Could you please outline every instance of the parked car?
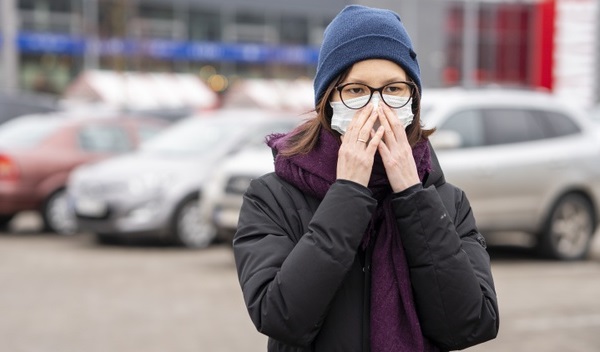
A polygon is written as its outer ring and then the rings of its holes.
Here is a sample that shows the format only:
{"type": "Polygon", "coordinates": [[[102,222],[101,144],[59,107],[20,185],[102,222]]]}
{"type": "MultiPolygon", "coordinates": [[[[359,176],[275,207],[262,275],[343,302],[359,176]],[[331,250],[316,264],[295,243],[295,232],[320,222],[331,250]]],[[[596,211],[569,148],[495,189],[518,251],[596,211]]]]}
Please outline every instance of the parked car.
{"type": "Polygon", "coordinates": [[[94,233],[101,242],[130,237],[158,237],[189,247],[204,247],[212,243],[213,237],[206,237],[198,215],[198,199],[202,197],[203,187],[207,177],[224,157],[242,149],[262,143],[266,135],[287,130],[296,120],[293,116],[249,110],[220,110],[197,117],[189,117],[178,122],[133,153],[79,168],[71,176],[68,189],[77,215],[78,224],[83,231],[94,233]]]}
{"type": "Polygon", "coordinates": [[[236,228],[244,194],[250,183],[253,179],[274,170],[274,159],[271,149],[264,145],[246,149],[229,157],[219,164],[217,168],[206,183],[205,191],[199,203],[200,220],[203,225],[202,230],[208,238],[214,237],[221,241],[231,243],[236,228]]]}
{"type": "MultiPolygon", "coordinates": [[[[547,93],[507,89],[482,89],[468,90],[457,88],[425,90],[422,102],[422,116],[426,126],[438,128],[431,138],[447,180],[464,189],[470,201],[479,227],[483,234],[519,232],[531,235],[540,253],[551,258],[569,260],[584,258],[587,254],[598,223],[600,203],[600,138],[597,128],[583,113],[566,107],[559,99],[547,93]]],[[[213,225],[204,227],[208,231],[216,231],[228,241],[235,229],[244,191],[252,179],[273,169],[273,157],[267,150],[247,151],[225,162],[210,182],[210,193],[202,203],[201,216],[204,222],[213,225]]]]}
{"type": "Polygon", "coordinates": [[[70,172],[77,166],[135,149],[141,141],[150,137],[166,126],[164,122],[144,117],[122,116],[117,115],[92,117],[65,113],[54,113],[18,117],[0,125],[0,227],[5,228],[18,212],[36,210],[41,212],[46,230],[68,235],[76,230],[74,217],[67,206],[64,189],[70,172]]]}
{"type": "Polygon", "coordinates": [[[422,101],[422,114],[427,127],[438,127],[431,139],[447,180],[462,188],[469,198],[480,230],[485,234],[508,232],[520,232],[532,235],[539,252],[548,257],[565,260],[581,259],[587,255],[597,226],[600,207],[600,139],[597,126],[582,112],[567,106],[558,98],[548,93],[530,91],[490,89],[467,90],[457,89],[425,90],[422,101]]]}

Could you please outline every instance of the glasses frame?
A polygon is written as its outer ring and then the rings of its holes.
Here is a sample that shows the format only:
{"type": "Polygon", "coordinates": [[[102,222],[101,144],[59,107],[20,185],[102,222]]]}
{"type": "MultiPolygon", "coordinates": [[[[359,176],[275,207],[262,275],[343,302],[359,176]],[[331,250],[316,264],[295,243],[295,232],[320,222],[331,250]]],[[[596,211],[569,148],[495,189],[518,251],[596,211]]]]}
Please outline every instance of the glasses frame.
{"type": "Polygon", "coordinates": [[[341,101],[344,105],[350,109],[354,110],[358,110],[363,108],[368,105],[372,98],[374,92],[379,92],[381,99],[388,107],[397,109],[406,106],[408,102],[403,105],[399,107],[393,107],[388,104],[383,97],[383,89],[388,86],[398,83],[402,83],[406,84],[410,87],[411,91],[410,98],[414,98],[415,90],[416,92],[417,87],[415,83],[410,81],[395,81],[387,84],[378,88],[372,87],[368,85],[363,83],[353,82],[346,83],[338,85],[335,88],[338,92],[341,101]],[[343,88],[349,85],[353,85],[354,84],[359,84],[364,86],[368,88],[370,92],[369,98],[363,106],[359,107],[352,107],[347,105],[344,101],[342,97],[342,92],[343,88]]]}

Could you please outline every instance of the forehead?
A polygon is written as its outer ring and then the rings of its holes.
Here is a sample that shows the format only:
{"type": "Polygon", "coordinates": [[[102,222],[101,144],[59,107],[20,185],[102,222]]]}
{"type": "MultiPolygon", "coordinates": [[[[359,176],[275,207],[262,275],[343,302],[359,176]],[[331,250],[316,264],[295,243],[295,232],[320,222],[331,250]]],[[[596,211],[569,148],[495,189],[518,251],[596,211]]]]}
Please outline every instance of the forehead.
{"type": "Polygon", "coordinates": [[[399,65],[392,61],[381,59],[371,59],[360,61],[354,64],[349,71],[348,78],[366,79],[368,78],[376,80],[381,79],[385,80],[390,78],[404,80],[407,78],[406,72],[399,65]]]}

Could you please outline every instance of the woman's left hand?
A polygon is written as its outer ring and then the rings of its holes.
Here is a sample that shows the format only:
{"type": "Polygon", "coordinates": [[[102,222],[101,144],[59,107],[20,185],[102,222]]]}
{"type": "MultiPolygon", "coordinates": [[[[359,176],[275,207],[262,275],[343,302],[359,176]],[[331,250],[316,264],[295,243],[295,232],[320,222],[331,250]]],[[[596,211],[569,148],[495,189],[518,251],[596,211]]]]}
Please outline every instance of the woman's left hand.
{"type": "Polygon", "coordinates": [[[378,150],[382,158],[389,182],[394,192],[400,192],[420,182],[411,147],[408,141],[404,127],[393,111],[385,104],[381,103],[378,108],[379,118],[381,125],[385,130],[382,142],[379,143],[378,150]]]}

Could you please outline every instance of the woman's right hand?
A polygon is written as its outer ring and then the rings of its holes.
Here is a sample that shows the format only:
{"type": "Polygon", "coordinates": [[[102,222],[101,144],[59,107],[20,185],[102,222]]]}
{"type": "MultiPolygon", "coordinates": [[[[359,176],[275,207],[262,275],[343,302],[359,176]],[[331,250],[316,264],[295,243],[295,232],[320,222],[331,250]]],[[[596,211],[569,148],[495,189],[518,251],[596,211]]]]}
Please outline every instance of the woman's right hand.
{"type": "Polygon", "coordinates": [[[371,176],[375,153],[384,133],[384,127],[379,127],[377,131],[373,134],[373,127],[378,118],[377,110],[373,108],[373,104],[371,103],[364,108],[358,111],[348,126],[346,133],[341,137],[342,143],[338,153],[337,172],[337,179],[343,179],[355,182],[367,187],[371,176]]]}

